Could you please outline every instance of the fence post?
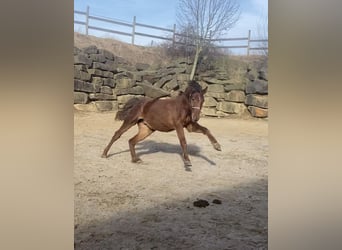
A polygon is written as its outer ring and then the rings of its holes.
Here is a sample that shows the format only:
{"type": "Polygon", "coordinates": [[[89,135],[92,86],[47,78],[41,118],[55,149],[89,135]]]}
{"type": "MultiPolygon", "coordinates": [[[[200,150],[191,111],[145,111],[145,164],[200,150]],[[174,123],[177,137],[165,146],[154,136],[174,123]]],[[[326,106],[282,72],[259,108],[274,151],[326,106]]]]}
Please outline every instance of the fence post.
{"type": "Polygon", "coordinates": [[[248,39],[247,52],[247,56],[249,56],[250,52],[250,42],[251,38],[250,40],[251,36],[251,30],[249,30],[248,33],[248,39]]]}
{"type": "Polygon", "coordinates": [[[136,16],[134,16],[133,19],[132,34],[132,45],[134,45],[135,32],[136,20],[136,16]]]}
{"type": "Polygon", "coordinates": [[[173,49],[175,46],[175,40],[176,28],[176,24],[174,24],[173,31],[173,49]]]}
{"type": "Polygon", "coordinates": [[[86,35],[88,35],[88,31],[89,21],[89,6],[87,6],[86,15],[86,28],[85,26],[86,30],[86,35]]]}

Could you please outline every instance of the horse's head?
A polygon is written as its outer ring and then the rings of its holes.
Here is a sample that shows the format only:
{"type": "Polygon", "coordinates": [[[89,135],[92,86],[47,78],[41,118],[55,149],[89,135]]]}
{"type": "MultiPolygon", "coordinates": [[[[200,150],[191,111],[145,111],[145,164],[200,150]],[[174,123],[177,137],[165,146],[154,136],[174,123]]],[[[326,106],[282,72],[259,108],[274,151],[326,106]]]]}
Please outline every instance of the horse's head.
{"type": "Polygon", "coordinates": [[[191,106],[191,118],[193,122],[197,122],[200,118],[200,114],[201,110],[204,100],[204,94],[206,93],[207,89],[206,87],[203,91],[200,85],[196,82],[194,81],[190,81],[188,89],[184,92],[187,94],[190,106],[191,106]]]}

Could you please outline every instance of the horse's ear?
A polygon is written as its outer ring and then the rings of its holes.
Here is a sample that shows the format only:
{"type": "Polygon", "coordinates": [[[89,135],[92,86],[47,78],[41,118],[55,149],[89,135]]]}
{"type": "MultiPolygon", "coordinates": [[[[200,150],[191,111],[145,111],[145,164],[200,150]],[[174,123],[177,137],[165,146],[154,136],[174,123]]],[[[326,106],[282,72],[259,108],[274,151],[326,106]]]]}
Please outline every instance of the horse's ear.
{"type": "Polygon", "coordinates": [[[208,85],[206,88],[202,90],[202,93],[203,95],[206,94],[208,87],[208,85]]]}

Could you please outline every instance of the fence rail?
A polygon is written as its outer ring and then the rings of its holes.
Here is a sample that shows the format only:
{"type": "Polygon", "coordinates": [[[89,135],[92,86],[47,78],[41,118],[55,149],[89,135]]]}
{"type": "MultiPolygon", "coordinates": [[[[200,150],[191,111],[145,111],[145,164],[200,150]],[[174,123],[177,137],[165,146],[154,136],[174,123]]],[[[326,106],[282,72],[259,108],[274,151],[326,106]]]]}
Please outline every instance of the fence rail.
{"type": "MultiPolygon", "coordinates": [[[[76,20],[74,15],[74,24],[84,25],[86,35],[88,35],[90,30],[94,30],[127,36],[131,37],[131,42],[134,46],[135,42],[135,37],[138,36],[147,37],[164,40],[171,41],[173,45],[177,44],[186,45],[184,42],[177,42],[176,37],[178,36],[187,37],[184,35],[176,32],[176,25],[171,29],[150,25],[136,22],[136,16],[133,17],[133,22],[131,23],[121,21],[117,21],[109,18],[101,17],[93,15],[90,15],[90,9],[88,5],[86,12],[82,11],[74,10],[74,14],[76,14],[85,16],[85,21],[76,20]],[[131,32],[125,32],[113,29],[109,29],[92,25],[89,25],[90,20],[100,21],[112,24],[114,24],[131,28],[131,32]],[[164,36],[158,36],[154,34],[149,34],[140,32],[136,32],[136,27],[140,27],[152,29],[169,32],[173,36],[171,38],[164,36]]],[[[268,50],[268,45],[264,46],[269,41],[266,39],[251,39],[251,32],[249,29],[247,37],[231,38],[224,38],[210,39],[209,42],[216,42],[239,41],[247,41],[247,45],[231,45],[223,46],[215,45],[216,48],[231,49],[245,49],[248,56],[252,50],[268,50]],[[254,47],[251,46],[252,43],[263,43],[262,46],[254,47]]],[[[188,44],[187,45],[194,46],[195,45],[188,44]]]]}

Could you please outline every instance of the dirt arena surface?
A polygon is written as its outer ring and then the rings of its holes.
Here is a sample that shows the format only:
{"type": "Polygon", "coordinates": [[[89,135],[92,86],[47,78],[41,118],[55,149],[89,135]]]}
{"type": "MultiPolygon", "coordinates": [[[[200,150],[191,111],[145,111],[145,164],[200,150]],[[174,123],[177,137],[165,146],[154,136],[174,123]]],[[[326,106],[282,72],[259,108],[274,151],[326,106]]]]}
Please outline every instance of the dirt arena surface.
{"type": "Polygon", "coordinates": [[[132,164],[127,140],[136,134],[137,127],[132,128],[113,144],[107,159],[101,158],[101,154],[114,132],[121,125],[121,121],[114,121],[114,112],[100,113],[74,111],[74,171],[75,193],[75,249],[191,249],[195,250],[208,249],[212,250],[233,249],[267,249],[267,212],[268,120],[250,119],[233,119],[201,118],[199,123],[209,129],[223,147],[221,152],[214,149],[205,135],[185,132],[192,166],[189,170],[184,167],[181,155],[181,148],[175,131],[167,133],[156,132],[137,145],[137,153],[144,162],[140,164],[132,164]],[[210,205],[199,209],[192,204],[199,199],[207,200],[210,205]],[[212,203],[215,199],[220,200],[221,204],[212,203]]]}

